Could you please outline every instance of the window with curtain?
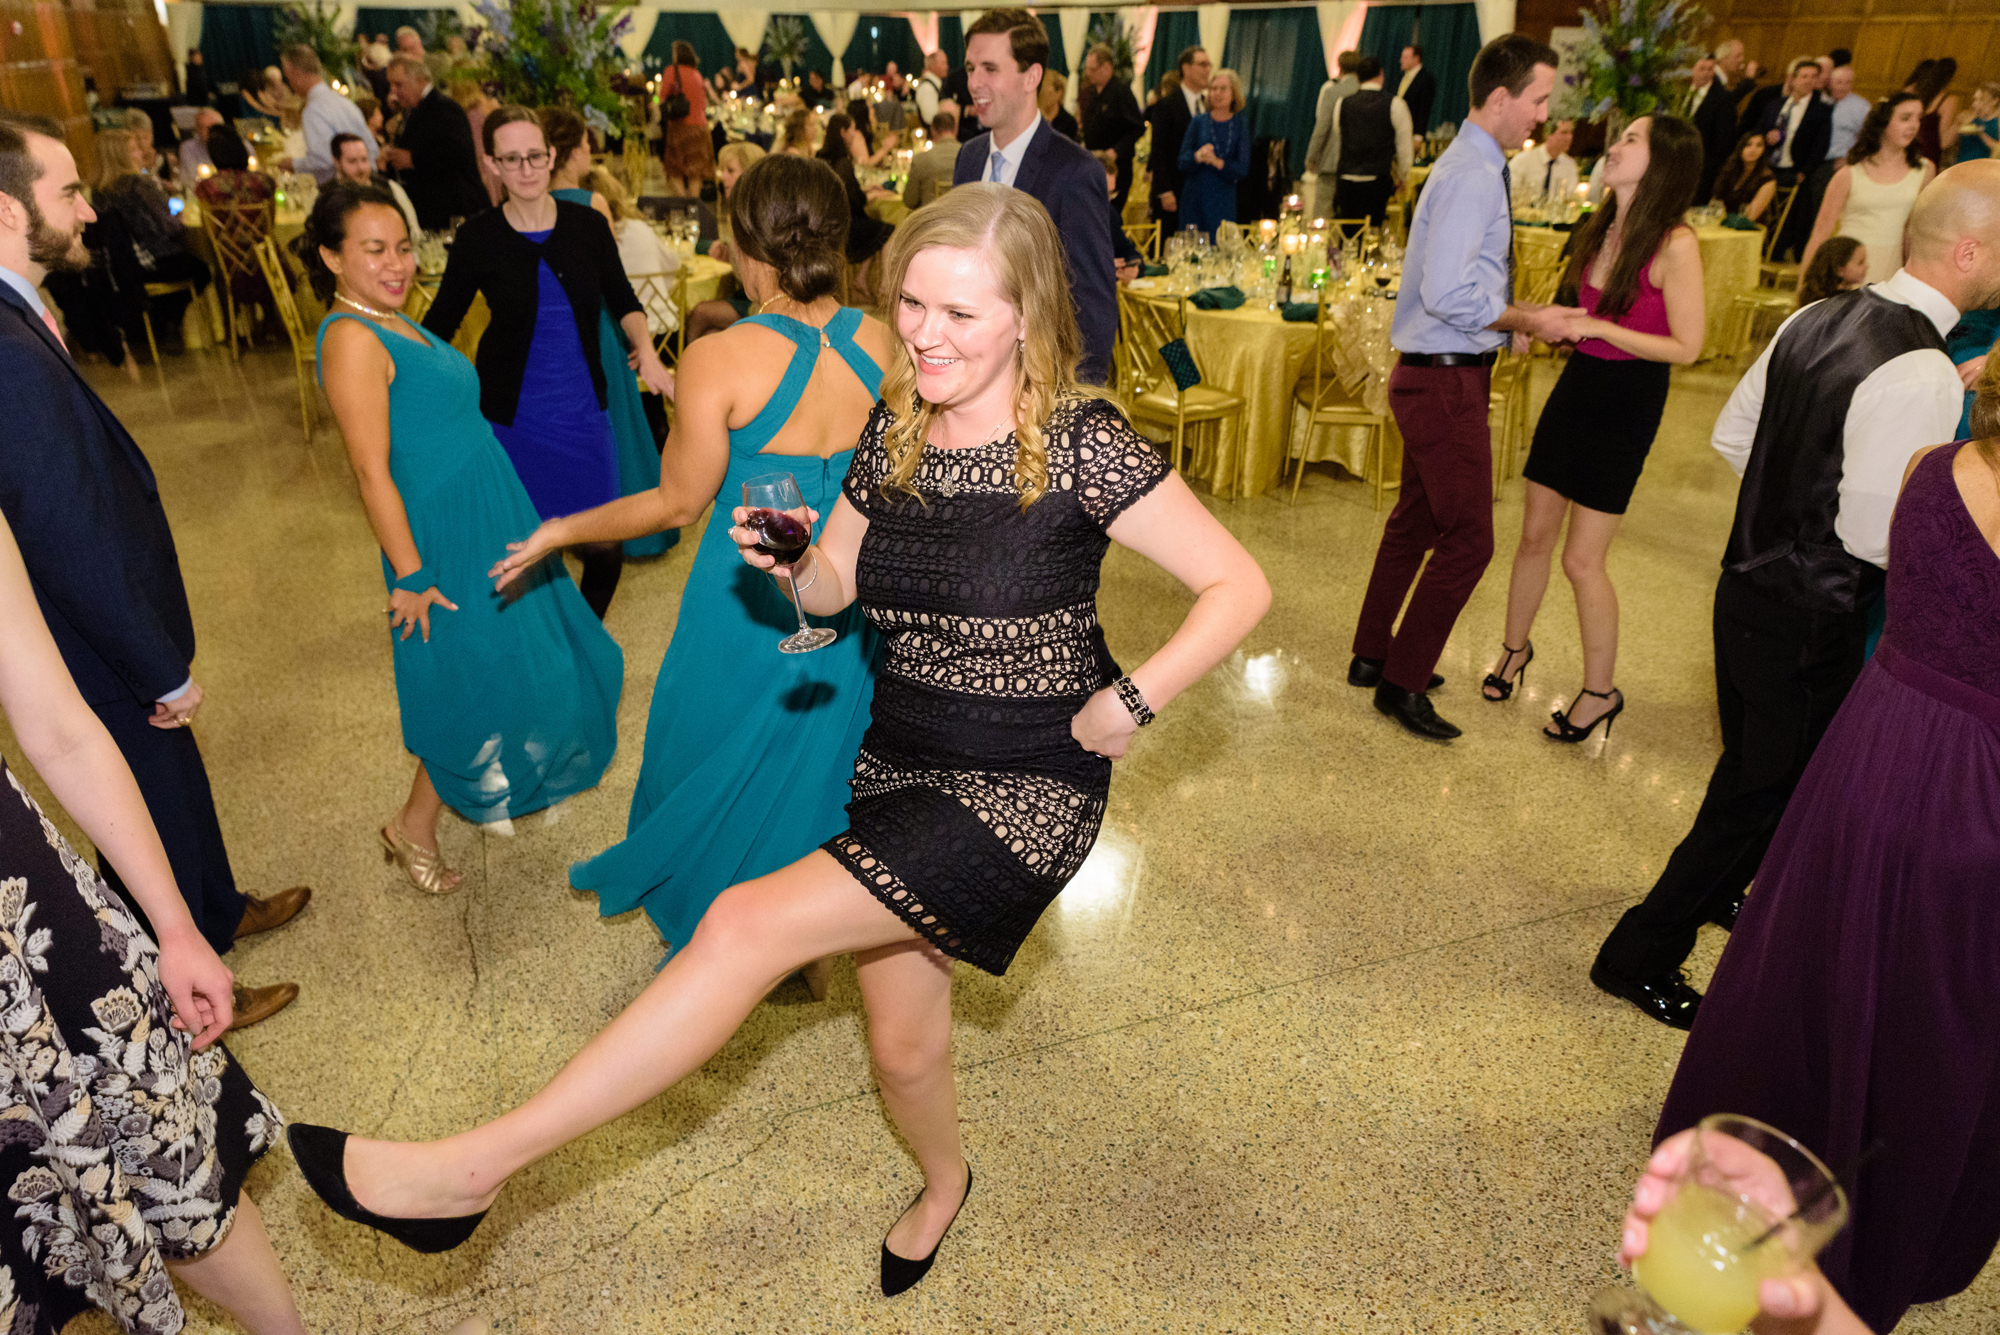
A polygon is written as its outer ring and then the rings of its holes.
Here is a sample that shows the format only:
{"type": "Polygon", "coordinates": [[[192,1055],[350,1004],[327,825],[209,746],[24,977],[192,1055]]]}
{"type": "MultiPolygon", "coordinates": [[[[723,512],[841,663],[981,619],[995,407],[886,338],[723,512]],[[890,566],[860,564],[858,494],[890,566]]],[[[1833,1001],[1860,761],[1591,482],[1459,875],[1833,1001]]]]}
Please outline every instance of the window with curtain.
{"type": "Polygon", "coordinates": [[[939,45],[946,53],[951,70],[963,67],[965,57],[964,23],[960,15],[954,13],[939,15],[939,45]]]}
{"type": "Polygon", "coordinates": [[[694,48],[703,78],[712,78],[718,70],[733,67],[735,45],[717,14],[686,11],[660,10],[657,14],[657,21],[639,61],[648,74],[656,74],[667,69],[672,63],[672,49],[675,41],[686,41],[694,48]]]}
{"type": "MultiPolygon", "coordinates": [[[[807,70],[817,70],[831,84],[834,58],[809,15],[802,13],[779,14],[774,12],[771,19],[788,18],[797,20],[804,30],[804,57],[802,63],[794,69],[794,76],[802,78],[807,70]]],[[[768,45],[760,49],[759,64],[775,64],[769,53],[768,45]]]]}
{"type": "Polygon", "coordinates": [[[1067,57],[1066,46],[1061,29],[1059,12],[1049,11],[1038,16],[1047,33],[1050,46],[1050,58],[1045,68],[1063,72],[1069,71],[1071,67],[1067,57]]]}
{"type": "Polygon", "coordinates": [[[1320,88],[1328,76],[1315,7],[1283,9],[1234,10],[1230,17],[1220,68],[1232,68],[1242,80],[1253,136],[1286,140],[1289,174],[1295,178],[1302,174],[1320,88]]]}
{"type": "Polygon", "coordinates": [[[276,6],[217,4],[205,6],[203,12],[200,49],[211,80],[216,84],[235,84],[246,70],[260,71],[278,63],[277,47],[273,33],[273,20],[278,11],[276,6]]]}
{"type": "Polygon", "coordinates": [[[1165,74],[1176,70],[1180,53],[1187,48],[1201,43],[1199,16],[1194,10],[1163,10],[1158,14],[1153,43],[1143,78],[1144,87],[1149,93],[1157,88],[1165,74]]]}
{"type": "Polygon", "coordinates": [[[1385,73],[1385,89],[1393,93],[1399,83],[1401,50],[1414,42],[1425,49],[1425,68],[1434,76],[1437,88],[1429,125],[1413,127],[1420,134],[1443,122],[1462,122],[1469,108],[1468,79],[1472,63],[1481,45],[1476,4],[1468,3],[1428,5],[1368,5],[1358,50],[1381,60],[1385,73]]]}
{"type": "Polygon", "coordinates": [[[895,61],[901,73],[911,75],[921,72],[923,61],[922,49],[907,17],[865,13],[859,16],[854,33],[841,57],[843,67],[850,78],[858,72],[883,73],[889,61],[895,61]]]}

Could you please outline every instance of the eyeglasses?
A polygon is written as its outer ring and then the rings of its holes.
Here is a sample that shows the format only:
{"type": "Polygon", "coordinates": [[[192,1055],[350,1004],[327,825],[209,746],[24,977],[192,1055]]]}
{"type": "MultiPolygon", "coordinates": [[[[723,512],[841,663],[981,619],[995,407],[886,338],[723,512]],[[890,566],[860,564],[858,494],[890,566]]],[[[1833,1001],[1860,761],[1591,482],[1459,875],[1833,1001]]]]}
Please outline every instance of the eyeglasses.
{"type": "Polygon", "coordinates": [[[509,172],[518,172],[523,170],[536,171],[548,167],[552,156],[545,150],[531,152],[527,154],[508,154],[496,156],[493,160],[498,167],[509,172]]]}

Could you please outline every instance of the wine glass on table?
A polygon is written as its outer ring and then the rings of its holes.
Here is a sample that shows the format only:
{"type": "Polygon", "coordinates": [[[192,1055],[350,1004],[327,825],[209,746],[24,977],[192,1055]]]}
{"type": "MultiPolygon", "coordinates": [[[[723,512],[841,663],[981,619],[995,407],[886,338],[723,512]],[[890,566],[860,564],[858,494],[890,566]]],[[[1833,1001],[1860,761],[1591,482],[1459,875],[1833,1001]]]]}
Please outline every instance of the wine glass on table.
{"type": "Polygon", "coordinates": [[[1672,1184],[1672,1194],[1648,1225],[1646,1251],[1633,1261],[1633,1274],[1642,1291],[1612,1287],[1596,1295],[1587,1329],[1595,1335],[1730,1335],[1744,1330],[1760,1311],[1758,1292],[1762,1280],[1800,1274],[1846,1222],[1849,1206],[1842,1185],[1812,1153],[1783,1132],[1747,1117],[1719,1113],[1703,1119],[1695,1129],[1685,1167],[1672,1184]]]}
{"type": "Polygon", "coordinates": [[[758,475],[742,485],[743,504],[748,512],[742,526],[758,534],[757,553],[772,557],[778,566],[784,566],[800,628],[780,642],[781,653],[805,653],[833,643],[838,637],[833,628],[809,626],[800,602],[795,575],[795,563],[803,557],[813,538],[807,511],[793,474],[787,472],[758,475]]]}

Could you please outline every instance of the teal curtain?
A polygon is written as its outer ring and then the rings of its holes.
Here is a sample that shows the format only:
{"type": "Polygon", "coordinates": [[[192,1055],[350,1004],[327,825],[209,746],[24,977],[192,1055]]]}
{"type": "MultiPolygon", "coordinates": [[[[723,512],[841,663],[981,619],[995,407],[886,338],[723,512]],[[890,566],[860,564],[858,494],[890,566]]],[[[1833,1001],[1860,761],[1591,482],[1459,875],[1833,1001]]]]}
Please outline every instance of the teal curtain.
{"type": "Polygon", "coordinates": [[[1286,140],[1289,174],[1295,178],[1303,174],[1306,150],[1312,133],[1318,92],[1328,76],[1315,7],[1282,9],[1235,10],[1230,17],[1221,66],[1235,70],[1243,82],[1253,136],[1286,140]]]}
{"type": "MultiPolygon", "coordinates": [[[[804,13],[772,14],[772,21],[781,18],[795,19],[801,24],[804,32],[804,49],[802,62],[793,69],[794,76],[802,78],[807,70],[818,70],[826,81],[831,85],[834,54],[827,46],[810,17],[804,13]]],[[[766,45],[760,52],[760,63],[774,63],[766,45]]],[[[767,24],[766,39],[768,43],[769,29],[767,24]]]]}
{"type": "Polygon", "coordinates": [[[963,20],[959,14],[940,14],[938,22],[939,45],[946,52],[950,69],[958,69],[963,66],[965,58],[965,44],[963,20]]]}
{"type": "Polygon", "coordinates": [[[913,75],[922,71],[924,55],[907,17],[865,13],[859,16],[853,36],[841,57],[843,67],[850,78],[858,72],[884,73],[888,62],[894,61],[903,75],[913,75]]]}
{"type": "Polygon", "coordinates": [[[1430,126],[1415,127],[1420,134],[1442,123],[1462,123],[1469,110],[1469,76],[1472,64],[1482,45],[1476,5],[1469,3],[1425,6],[1419,17],[1420,44],[1424,47],[1426,67],[1438,82],[1430,126]]]}
{"type": "Polygon", "coordinates": [[[1048,11],[1038,16],[1046,31],[1050,47],[1050,56],[1045,68],[1065,72],[1070,69],[1058,11],[1048,11]]]}
{"type": "MultiPolygon", "coordinates": [[[[1400,58],[1402,49],[1411,44],[1418,19],[1419,5],[1367,5],[1363,27],[1358,49],[1360,54],[1373,56],[1383,65],[1385,90],[1393,93],[1400,78],[1400,58]]],[[[1442,84],[1441,72],[1434,70],[1442,84]]],[[[1428,127],[1416,127],[1420,133],[1428,127]]],[[[1444,91],[1440,86],[1440,101],[1444,91]]]]}
{"type": "MultiPolygon", "coordinates": [[[[1176,70],[1179,56],[1182,51],[1201,42],[1198,14],[1192,10],[1161,10],[1157,17],[1154,38],[1143,79],[1144,87],[1149,93],[1157,88],[1165,75],[1176,70]]],[[[1315,88],[1314,98],[1316,106],[1317,92],[1315,88]]]]}
{"type": "Polygon", "coordinates": [[[712,77],[718,70],[733,67],[735,45],[717,14],[690,11],[660,10],[657,14],[657,22],[640,58],[641,67],[652,75],[667,69],[672,64],[672,48],[675,41],[687,41],[695,51],[703,77],[712,77]]]}
{"type": "Polygon", "coordinates": [[[233,86],[247,70],[260,71],[279,62],[273,31],[273,19],[279,11],[275,6],[224,4],[203,7],[200,48],[204,64],[215,87],[233,86]]]}

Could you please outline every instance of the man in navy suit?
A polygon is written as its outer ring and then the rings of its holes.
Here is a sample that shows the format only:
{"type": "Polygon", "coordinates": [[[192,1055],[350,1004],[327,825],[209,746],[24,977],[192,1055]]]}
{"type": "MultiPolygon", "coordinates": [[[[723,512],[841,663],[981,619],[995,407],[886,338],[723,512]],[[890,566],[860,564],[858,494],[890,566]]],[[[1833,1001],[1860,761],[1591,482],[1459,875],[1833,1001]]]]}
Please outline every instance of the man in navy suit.
{"type": "Polygon", "coordinates": [[[954,170],[953,185],[994,181],[1029,193],[1046,207],[1064,243],[1072,293],[1084,348],[1078,379],[1099,385],[1107,381],[1118,322],[1115,269],[1102,169],[1085,148],[1059,135],[1039,113],[1036,98],[1050,49],[1046,29],[1025,9],[992,9],[967,29],[966,58],[971,109],[988,131],[964,143],[954,170]]]}
{"type": "MultiPolygon", "coordinates": [[[[0,415],[9,424],[0,453],[0,509],[13,530],[44,616],[79,690],[110,731],[139,785],[195,924],[218,954],[242,936],[280,926],[304,907],[312,892],[300,886],[262,900],[237,891],[192,726],[204,696],[192,675],[194,630],[172,538],[149,464],[127,432],[82,378],[36,288],[46,272],[87,268],[81,229],[95,219],[59,125],[0,112],[0,415]]],[[[266,1018],[298,995],[295,983],[236,989],[236,1028],[266,1018]]],[[[123,894],[114,868],[102,862],[104,878],[123,894]]]]}

